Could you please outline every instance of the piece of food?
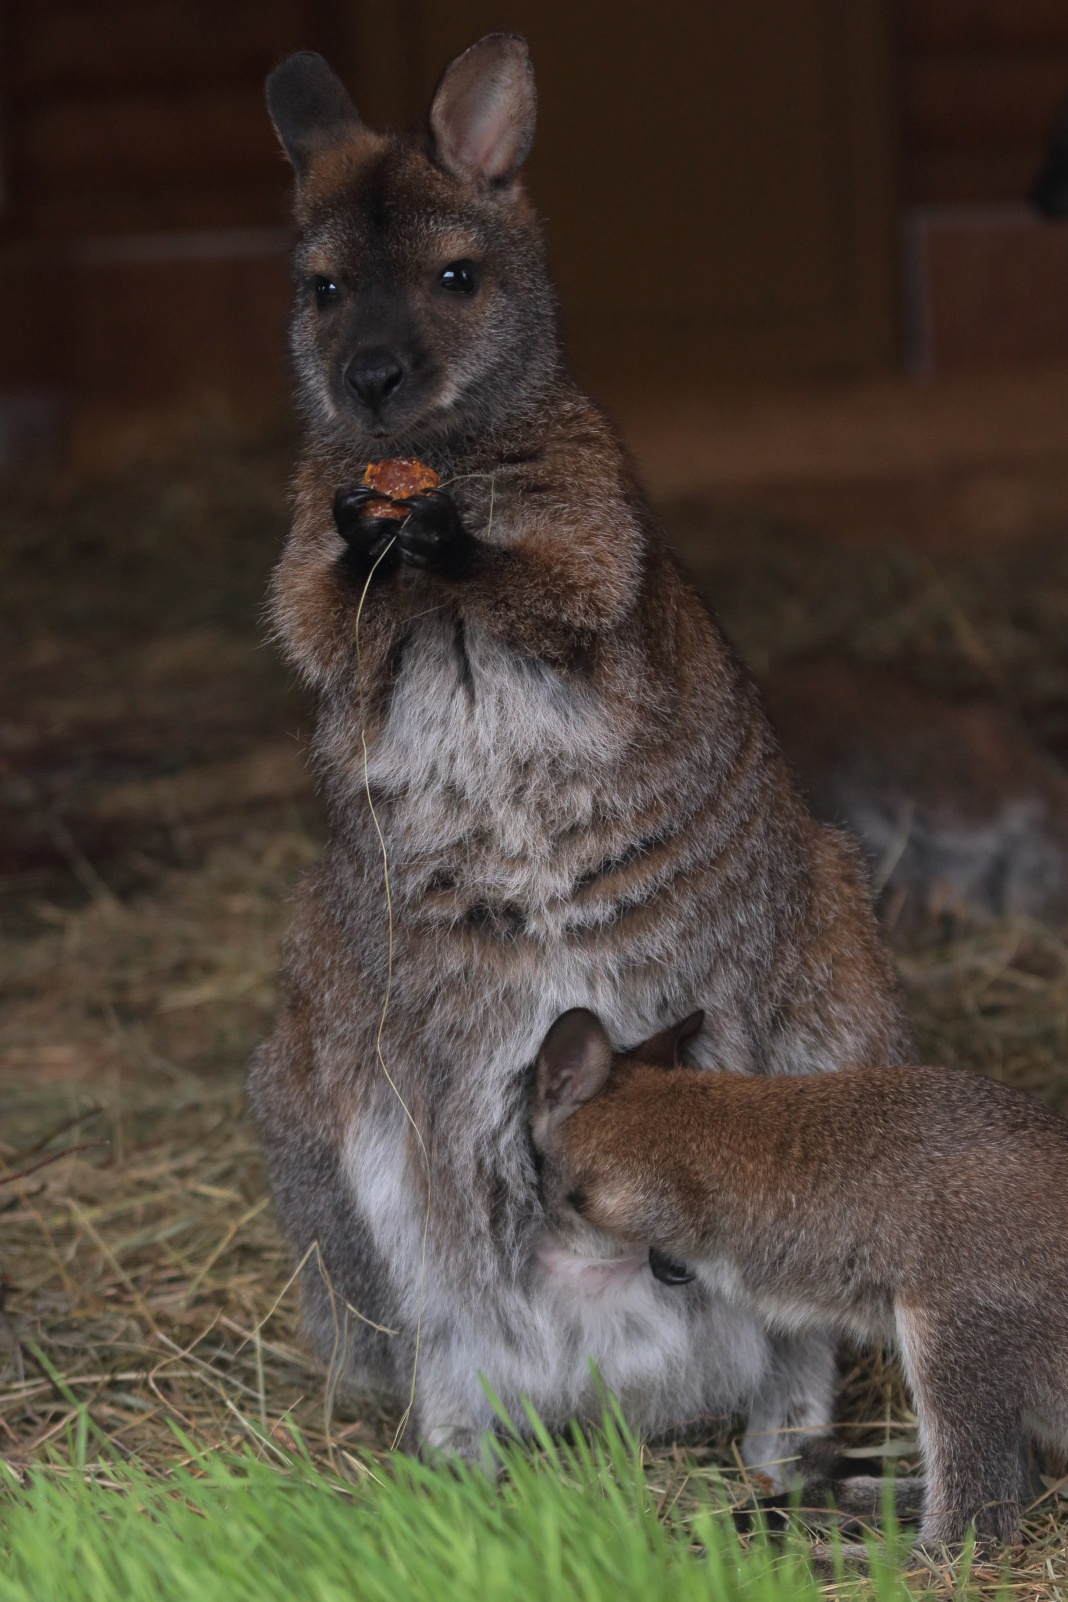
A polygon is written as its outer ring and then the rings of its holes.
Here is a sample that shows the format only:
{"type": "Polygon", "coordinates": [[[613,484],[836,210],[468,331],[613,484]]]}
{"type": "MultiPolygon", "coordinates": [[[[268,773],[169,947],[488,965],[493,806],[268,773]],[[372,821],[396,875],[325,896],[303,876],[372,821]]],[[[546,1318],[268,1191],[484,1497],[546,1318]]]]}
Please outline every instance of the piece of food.
{"type": "Polygon", "coordinates": [[[369,464],[362,475],[361,483],[376,490],[389,499],[368,502],[361,515],[371,519],[402,519],[406,514],[406,507],[392,503],[439,486],[439,474],[414,458],[395,458],[369,464]]]}

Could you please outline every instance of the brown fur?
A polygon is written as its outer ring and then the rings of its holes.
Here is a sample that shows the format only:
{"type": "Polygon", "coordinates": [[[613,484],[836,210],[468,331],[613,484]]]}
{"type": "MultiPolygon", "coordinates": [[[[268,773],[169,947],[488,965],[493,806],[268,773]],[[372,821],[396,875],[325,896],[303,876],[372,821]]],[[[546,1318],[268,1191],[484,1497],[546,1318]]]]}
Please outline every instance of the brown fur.
{"type": "Polygon", "coordinates": [[[1022,1443],[1027,1433],[1068,1447],[1068,1121],[1009,1088],[951,1070],[911,1067],[852,1070],[802,1080],[705,1073],[650,1064],[641,1050],[613,1063],[608,1039],[596,1018],[582,1010],[559,1019],[542,1047],[532,1117],[550,1207],[565,1229],[573,1216],[628,1243],[641,1242],[702,1272],[772,1321],[793,1329],[815,1327],[896,1339],[918,1410],[928,1475],[927,1506],[921,1540],[957,1544],[972,1520],[980,1535],[1008,1541],[1016,1534],[1022,1488],[1022,1443]]]}
{"type": "Polygon", "coordinates": [[[268,96],[299,177],[294,354],[309,434],[296,479],[296,519],[272,584],[272,617],[286,655],[319,696],[315,753],[334,838],[301,889],[285,956],[280,1020],[252,1065],[250,1085],[282,1220],[300,1257],[318,1239],[331,1285],[305,1274],[309,1325],[320,1352],[406,1395],[420,1329],[415,1433],[462,1451],[492,1418],[479,1375],[512,1407],[525,1392],[552,1422],[594,1403],[586,1360],[593,1355],[640,1427],[661,1428],[757,1394],[768,1432],[824,1422],[831,1363],[825,1344],[796,1350],[697,1291],[669,1302],[644,1275],[611,1297],[586,1294],[583,1263],[554,1257],[525,1134],[524,1073],[550,1020],[565,1005],[596,1004],[623,1046],[697,1004],[710,1014],[700,1060],[762,1074],[895,1059],[905,1048],[894,984],[851,844],[809,817],[790,782],[751,681],[694,591],[680,577],[610,426],[565,372],[542,244],[530,206],[510,169],[529,143],[534,94],[522,41],[494,35],[448,68],[424,134],[371,135],[320,58],[295,57],[272,78],[268,96]],[[369,459],[414,455],[439,473],[462,565],[421,567],[406,524],[377,568],[331,513],[338,490],[357,484],[369,459]],[[346,375],[370,353],[394,358],[404,380],[381,404],[356,398],[346,375]],[[443,295],[437,275],[458,253],[477,268],[477,294],[443,295]],[[393,918],[390,953],[380,827],[385,844],[393,918]],[[393,981],[378,1054],[378,1031],[390,962],[393,981]],[[332,286],[320,307],[314,274],[332,286]]]}

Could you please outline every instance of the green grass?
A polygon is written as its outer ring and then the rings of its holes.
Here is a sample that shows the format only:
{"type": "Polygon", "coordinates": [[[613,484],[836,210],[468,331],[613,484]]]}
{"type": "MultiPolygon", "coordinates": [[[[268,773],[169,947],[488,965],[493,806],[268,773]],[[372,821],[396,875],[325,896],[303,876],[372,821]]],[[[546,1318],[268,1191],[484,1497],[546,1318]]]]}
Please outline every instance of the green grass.
{"type": "MultiPolygon", "coordinates": [[[[431,1467],[405,1458],[350,1460],[354,1478],[332,1480],[305,1462],[202,1457],[156,1481],[127,1465],[104,1476],[39,1469],[24,1486],[0,1493],[0,1599],[4,1602],[193,1602],[343,1602],[462,1602],[565,1602],[690,1602],[816,1602],[822,1590],[796,1549],[755,1537],[744,1542],[707,1497],[679,1498],[665,1511],[644,1473],[639,1448],[612,1422],[590,1443],[504,1447],[505,1472],[498,1485],[476,1470],[431,1467]]],[[[874,1602],[906,1602],[906,1586],[877,1555],[875,1572],[857,1591],[874,1602]]]]}

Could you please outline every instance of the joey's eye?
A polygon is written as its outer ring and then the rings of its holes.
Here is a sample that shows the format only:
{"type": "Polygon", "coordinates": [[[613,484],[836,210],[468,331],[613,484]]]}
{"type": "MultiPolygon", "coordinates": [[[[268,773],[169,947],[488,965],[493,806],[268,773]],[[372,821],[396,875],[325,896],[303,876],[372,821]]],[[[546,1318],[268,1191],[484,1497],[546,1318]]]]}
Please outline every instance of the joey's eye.
{"type": "Polygon", "coordinates": [[[337,284],[329,277],[322,275],[316,275],[313,281],[317,306],[322,309],[336,301],[339,297],[339,290],[337,284]]]}
{"type": "Polygon", "coordinates": [[[475,264],[471,260],[463,259],[451,263],[442,270],[438,278],[438,287],[454,293],[470,295],[476,290],[478,281],[475,264]]]}

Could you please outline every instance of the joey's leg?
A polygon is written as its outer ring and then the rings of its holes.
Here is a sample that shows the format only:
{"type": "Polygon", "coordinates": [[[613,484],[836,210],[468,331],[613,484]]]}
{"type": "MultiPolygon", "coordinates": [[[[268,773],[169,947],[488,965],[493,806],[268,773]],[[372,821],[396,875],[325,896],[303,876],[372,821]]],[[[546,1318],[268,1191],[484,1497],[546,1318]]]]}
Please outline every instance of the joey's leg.
{"type": "Polygon", "coordinates": [[[949,1316],[902,1307],[897,1310],[898,1335],[904,1367],[919,1419],[928,1493],[917,1545],[925,1549],[956,1548],[963,1542],[969,1525],[974,1524],[977,1538],[987,1545],[1011,1542],[1017,1533],[1025,1476],[1022,1424],[1015,1394],[1018,1364],[981,1307],[970,1313],[957,1299],[949,1316]]]}
{"type": "MultiPolygon", "coordinates": [[[[746,1466],[771,1478],[778,1494],[761,1501],[766,1513],[787,1508],[799,1491],[801,1508],[811,1513],[831,1510],[870,1522],[881,1517],[884,1503],[883,1481],[879,1477],[854,1473],[852,1460],[843,1457],[840,1443],[830,1430],[837,1379],[834,1341],[821,1333],[807,1335],[770,1337],[771,1362],[765,1382],[751,1407],[742,1452],[746,1466]]],[[[904,1478],[895,1488],[894,1512],[902,1520],[918,1519],[924,1506],[924,1481],[904,1478]]]]}
{"type": "Polygon", "coordinates": [[[936,1385],[917,1397],[926,1467],[927,1499],[917,1544],[926,1549],[956,1548],[963,1542],[969,1525],[974,1523],[977,1539],[985,1545],[1011,1544],[1018,1530],[1025,1471],[1022,1435],[1018,1416],[986,1388],[963,1404],[959,1388],[951,1382],[942,1394],[936,1385]]]}
{"type": "Polygon", "coordinates": [[[817,1440],[826,1440],[829,1436],[837,1377],[834,1341],[820,1332],[796,1336],[768,1335],[769,1364],[751,1404],[741,1450],[746,1467],[769,1478],[776,1490],[783,1490],[798,1479],[802,1448],[817,1440]]]}

